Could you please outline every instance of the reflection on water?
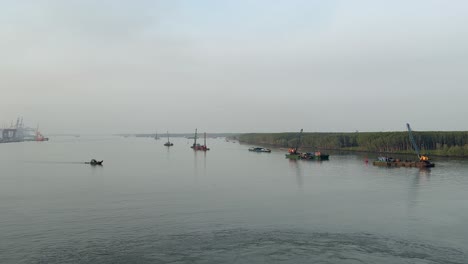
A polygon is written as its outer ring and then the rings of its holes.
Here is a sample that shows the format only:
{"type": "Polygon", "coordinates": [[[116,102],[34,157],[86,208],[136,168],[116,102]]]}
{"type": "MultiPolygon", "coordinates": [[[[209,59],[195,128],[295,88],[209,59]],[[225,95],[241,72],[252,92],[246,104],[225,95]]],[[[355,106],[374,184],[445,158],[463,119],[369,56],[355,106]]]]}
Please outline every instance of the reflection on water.
{"type": "Polygon", "coordinates": [[[304,187],[303,186],[303,176],[301,171],[300,162],[297,160],[295,160],[289,159],[289,166],[292,170],[290,171],[294,171],[295,176],[297,185],[300,188],[304,187]]]}
{"type": "Polygon", "coordinates": [[[418,172],[418,183],[426,183],[429,179],[431,172],[431,168],[420,168],[418,172]]]}
{"type": "Polygon", "coordinates": [[[203,175],[206,175],[207,167],[207,151],[198,151],[191,149],[188,150],[191,152],[193,152],[193,168],[194,176],[198,177],[198,174],[200,170],[199,165],[200,159],[202,160],[203,164],[203,165],[202,171],[203,175]]]}
{"type": "Polygon", "coordinates": [[[204,164],[204,171],[206,171],[206,165],[207,155],[207,151],[203,151],[203,156],[204,156],[203,160],[204,164]]]}
{"type": "Polygon", "coordinates": [[[167,160],[170,160],[171,147],[170,146],[166,146],[166,156],[167,160]]]}
{"type": "Polygon", "coordinates": [[[415,170],[413,171],[415,172],[409,175],[413,175],[412,178],[411,185],[408,189],[408,199],[409,209],[414,209],[417,205],[419,200],[418,195],[419,189],[422,188],[428,183],[431,171],[431,169],[429,168],[411,168],[411,171],[415,170]]]}

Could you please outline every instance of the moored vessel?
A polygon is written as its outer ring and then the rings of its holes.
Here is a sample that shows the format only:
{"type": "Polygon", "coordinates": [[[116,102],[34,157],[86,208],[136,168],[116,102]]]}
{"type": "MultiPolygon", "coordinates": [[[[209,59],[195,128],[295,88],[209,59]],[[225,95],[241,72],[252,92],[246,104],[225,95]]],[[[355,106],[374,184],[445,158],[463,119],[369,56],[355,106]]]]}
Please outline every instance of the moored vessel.
{"type": "Polygon", "coordinates": [[[412,146],[416,153],[419,161],[415,161],[395,159],[391,157],[378,157],[378,159],[372,162],[374,166],[389,167],[407,167],[428,168],[435,167],[435,164],[431,162],[427,155],[421,155],[419,149],[413,136],[411,128],[408,122],[407,127],[410,141],[412,146]]]}
{"type": "Polygon", "coordinates": [[[284,155],[286,158],[294,160],[329,160],[329,154],[324,154],[319,151],[302,153],[298,151],[301,142],[301,138],[303,130],[304,129],[301,129],[298,135],[296,146],[293,148],[289,148],[288,153],[284,155]]]}
{"type": "Polygon", "coordinates": [[[207,151],[211,149],[207,147],[206,142],[206,131],[204,134],[204,144],[202,145],[198,144],[197,141],[197,128],[195,131],[194,142],[192,146],[190,147],[194,150],[199,151],[207,151]]]}
{"type": "Polygon", "coordinates": [[[249,148],[249,151],[256,152],[261,152],[270,153],[271,151],[271,150],[266,148],[260,147],[253,147],[249,148]]]}
{"type": "Polygon", "coordinates": [[[169,138],[169,134],[167,131],[167,137],[168,139],[166,143],[164,143],[164,146],[171,147],[169,146],[173,146],[173,144],[174,143],[170,142],[169,138]]]}
{"type": "Polygon", "coordinates": [[[428,161],[412,161],[406,160],[394,159],[390,157],[379,157],[378,160],[372,162],[374,166],[389,167],[408,167],[427,168],[433,167],[436,165],[435,164],[428,161]]]}

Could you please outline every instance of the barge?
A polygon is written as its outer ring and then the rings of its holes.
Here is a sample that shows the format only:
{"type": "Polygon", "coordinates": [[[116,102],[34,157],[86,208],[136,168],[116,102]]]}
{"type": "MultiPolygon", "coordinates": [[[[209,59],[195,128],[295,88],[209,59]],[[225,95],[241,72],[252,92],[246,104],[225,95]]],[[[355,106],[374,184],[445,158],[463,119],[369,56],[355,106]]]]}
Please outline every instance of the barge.
{"type": "Polygon", "coordinates": [[[286,158],[297,160],[301,159],[304,160],[329,160],[329,155],[327,154],[322,154],[322,153],[318,151],[314,152],[305,152],[307,153],[294,152],[294,149],[290,149],[288,154],[286,154],[286,158]]]}
{"type": "Polygon", "coordinates": [[[414,161],[402,160],[385,157],[379,157],[378,160],[372,162],[374,166],[389,167],[409,167],[424,168],[428,168],[435,167],[435,164],[427,160],[414,161]]]}

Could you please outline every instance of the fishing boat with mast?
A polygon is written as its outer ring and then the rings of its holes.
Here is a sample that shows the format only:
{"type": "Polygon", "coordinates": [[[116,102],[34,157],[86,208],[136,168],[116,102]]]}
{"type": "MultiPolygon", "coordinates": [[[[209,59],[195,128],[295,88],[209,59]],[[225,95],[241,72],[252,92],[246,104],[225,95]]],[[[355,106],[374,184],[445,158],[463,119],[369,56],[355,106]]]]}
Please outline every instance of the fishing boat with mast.
{"type": "Polygon", "coordinates": [[[300,147],[303,129],[301,129],[297,137],[297,139],[296,146],[293,148],[289,148],[288,153],[289,154],[285,154],[286,158],[294,160],[328,160],[329,158],[329,154],[324,154],[319,151],[302,153],[298,151],[299,147],[300,147]]]}
{"type": "Polygon", "coordinates": [[[197,129],[195,129],[194,143],[193,144],[191,147],[193,150],[200,151],[206,151],[211,150],[207,147],[206,142],[206,131],[204,134],[204,144],[202,145],[198,144],[197,141],[197,129]]]}
{"type": "Polygon", "coordinates": [[[174,143],[170,142],[169,138],[169,134],[167,131],[167,135],[168,141],[163,145],[168,147],[173,146],[173,144],[174,143]]]}
{"type": "Polygon", "coordinates": [[[409,136],[409,140],[412,146],[418,157],[418,161],[414,161],[395,159],[391,157],[387,157],[383,156],[379,157],[376,161],[372,161],[374,166],[390,167],[407,167],[428,168],[435,167],[435,163],[430,162],[429,156],[420,154],[420,150],[415,140],[409,123],[406,123],[407,127],[409,136]]]}
{"type": "Polygon", "coordinates": [[[158,135],[156,131],[154,139],[157,140],[161,139],[159,138],[158,135]]]}

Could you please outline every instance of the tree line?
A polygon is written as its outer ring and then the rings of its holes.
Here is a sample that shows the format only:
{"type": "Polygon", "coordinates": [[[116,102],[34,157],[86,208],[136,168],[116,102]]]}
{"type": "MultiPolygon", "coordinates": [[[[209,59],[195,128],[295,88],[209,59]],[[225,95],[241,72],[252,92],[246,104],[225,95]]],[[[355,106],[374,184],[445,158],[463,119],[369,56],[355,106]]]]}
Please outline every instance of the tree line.
{"type": "MultiPolygon", "coordinates": [[[[412,145],[410,141],[408,132],[356,132],[354,133],[303,133],[301,138],[300,147],[333,150],[347,150],[388,153],[415,153],[412,145]]],[[[416,143],[422,154],[442,156],[447,156],[468,157],[468,131],[434,131],[412,132],[415,139],[416,143]]],[[[247,134],[242,134],[238,137],[240,142],[259,145],[267,145],[281,147],[295,147],[298,143],[298,133],[251,133],[247,134]]]]}

